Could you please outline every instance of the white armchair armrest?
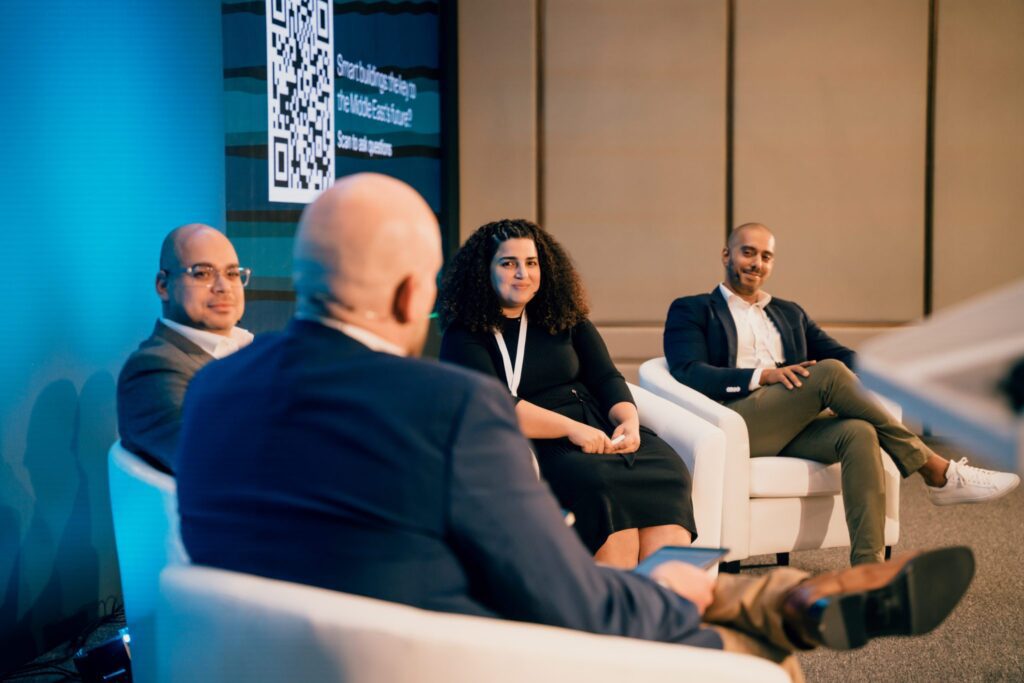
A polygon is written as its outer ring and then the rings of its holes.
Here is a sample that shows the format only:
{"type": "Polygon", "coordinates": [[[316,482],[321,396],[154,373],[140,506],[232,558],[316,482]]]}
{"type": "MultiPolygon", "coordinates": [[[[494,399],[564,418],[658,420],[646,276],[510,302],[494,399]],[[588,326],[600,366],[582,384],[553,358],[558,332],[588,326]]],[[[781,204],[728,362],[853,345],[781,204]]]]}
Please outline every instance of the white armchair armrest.
{"type": "Polygon", "coordinates": [[[746,424],[739,414],[676,380],[670,374],[664,357],[644,362],[639,369],[640,383],[643,388],[683,408],[720,429],[724,435],[724,461],[721,521],[722,537],[730,539],[730,553],[725,557],[726,561],[749,556],[750,501],[749,496],[750,467],[749,442],[746,424]]]}
{"type": "Polygon", "coordinates": [[[692,498],[698,535],[694,545],[706,547],[717,547],[721,545],[722,518],[725,465],[725,438],[721,430],[702,418],[659,396],[631,383],[629,387],[637,404],[641,424],[653,430],[675,450],[685,462],[692,476],[692,498]]]}

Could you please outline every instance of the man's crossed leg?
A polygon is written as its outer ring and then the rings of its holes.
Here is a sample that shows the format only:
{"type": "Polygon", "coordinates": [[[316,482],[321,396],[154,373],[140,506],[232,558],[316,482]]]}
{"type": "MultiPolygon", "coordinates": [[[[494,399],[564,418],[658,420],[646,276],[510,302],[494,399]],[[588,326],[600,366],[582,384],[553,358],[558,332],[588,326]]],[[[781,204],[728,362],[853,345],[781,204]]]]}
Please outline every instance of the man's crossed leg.
{"type": "Polygon", "coordinates": [[[725,650],[756,655],[779,663],[795,682],[804,678],[794,653],[820,646],[843,650],[860,647],[874,637],[896,635],[918,635],[929,632],[941,623],[957,604],[972,580],[974,571],[973,555],[967,547],[951,547],[919,553],[912,553],[882,564],[869,564],[808,578],[807,573],[791,568],[780,568],[761,575],[720,575],[715,583],[713,598],[702,618],[720,634],[725,650]]]}
{"type": "Polygon", "coordinates": [[[840,462],[845,513],[851,538],[851,564],[882,562],[884,547],[884,477],[879,447],[884,448],[905,478],[916,471],[925,479],[931,501],[938,505],[987,501],[1006,495],[1020,483],[1016,474],[994,472],[966,465],[966,458],[956,463],[939,456],[867,394],[855,375],[839,360],[825,360],[805,367],[793,366],[796,379],[792,389],[780,383],[770,385],[727,405],[742,416],[747,423],[752,457],[783,455],[829,463],[840,462]],[[830,408],[837,417],[822,417],[821,412],[830,408]]]}

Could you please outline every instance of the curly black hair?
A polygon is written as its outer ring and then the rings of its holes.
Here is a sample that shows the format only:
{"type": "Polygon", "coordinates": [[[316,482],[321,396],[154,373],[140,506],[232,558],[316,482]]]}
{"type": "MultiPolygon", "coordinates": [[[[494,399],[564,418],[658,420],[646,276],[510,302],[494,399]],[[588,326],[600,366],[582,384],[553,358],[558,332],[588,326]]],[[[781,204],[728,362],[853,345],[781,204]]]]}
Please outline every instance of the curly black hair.
{"type": "Polygon", "coordinates": [[[510,239],[525,238],[533,240],[536,246],[541,274],[541,284],[537,293],[527,306],[530,322],[546,329],[553,334],[570,328],[586,319],[589,309],[581,281],[569,256],[558,242],[538,225],[524,219],[504,219],[481,226],[473,233],[448,263],[441,284],[438,312],[443,329],[457,322],[474,332],[499,330],[504,319],[498,297],[492,286],[490,270],[491,262],[500,244],[510,239]]]}

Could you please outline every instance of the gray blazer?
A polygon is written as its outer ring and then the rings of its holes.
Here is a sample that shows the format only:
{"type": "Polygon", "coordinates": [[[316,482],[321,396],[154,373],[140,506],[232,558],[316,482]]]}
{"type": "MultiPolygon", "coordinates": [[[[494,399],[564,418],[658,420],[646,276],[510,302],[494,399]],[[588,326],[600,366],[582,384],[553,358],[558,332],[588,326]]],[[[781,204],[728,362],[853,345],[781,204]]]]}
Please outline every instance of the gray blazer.
{"type": "Polygon", "coordinates": [[[172,473],[175,467],[174,456],[179,437],[182,407],[186,390],[196,372],[214,358],[183,336],[158,321],[152,333],[127,360],[119,376],[117,387],[118,428],[123,444],[128,450],[147,457],[154,464],[172,473]]]}

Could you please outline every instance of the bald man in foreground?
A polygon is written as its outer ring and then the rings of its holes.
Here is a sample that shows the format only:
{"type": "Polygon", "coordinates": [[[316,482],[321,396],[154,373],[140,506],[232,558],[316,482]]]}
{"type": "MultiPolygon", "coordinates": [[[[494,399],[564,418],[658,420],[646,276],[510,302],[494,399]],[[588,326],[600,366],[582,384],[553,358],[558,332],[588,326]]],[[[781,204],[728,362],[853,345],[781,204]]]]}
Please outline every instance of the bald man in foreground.
{"type": "Polygon", "coordinates": [[[254,335],[236,325],[244,311],[244,289],[251,271],[240,266],[234,247],[222,233],[206,224],[187,224],[172,230],[163,240],[155,283],[156,292],[162,303],[162,315],[151,334],[127,360],[119,376],[117,388],[118,427],[123,446],[160,469],[172,474],[181,423],[181,412],[186,390],[195,373],[212,360],[226,356],[251,342],[254,335]]]}
{"type": "Polygon", "coordinates": [[[762,288],[775,266],[775,237],[769,229],[760,223],[747,223],[733,230],[721,255],[726,279],[710,293],[679,298],[669,308],[664,335],[664,351],[671,374],[678,380],[741,414],[748,427],[751,457],[787,456],[841,464],[841,488],[851,543],[850,560],[853,565],[882,562],[884,553],[885,497],[881,445],[905,478],[916,472],[925,480],[930,500],[937,505],[986,502],[1004,496],[1019,485],[1018,475],[985,470],[939,456],[865,393],[852,371],[857,355],[824,332],[797,303],[770,296],[762,288]],[[831,409],[835,416],[821,417],[824,409],[831,409]]]}
{"type": "Polygon", "coordinates": [[[546,485],[538,481],[507,390],[492,378],[463,369],[417,359],[425,341],[442,259],[438,227],[430,207],[406,184],[374,173],[342,178],[303,213],[295,243],[296,317],[282,334],[271,335],[198,373],[187,397],[179,458],[178,495],[184,544],[194,562],[436,610],[541,623],[599,633],[758,653],[783,663],[799,679],[793,649],[821,644],[853,648],[874,635],[922,633],[938,624],[959,600],[974,571],[969,549],[952,548],[911,556],[880,566],[810,579],[792,568],[754,577],[726,577],[717,584],[701,569],[682,563],[663,563],[650,578],[596,565],[576,535],[564,525],[559,507],[546,485]],[[941,596],[922,609],[913,599],[933,593],[941,596]]]}

